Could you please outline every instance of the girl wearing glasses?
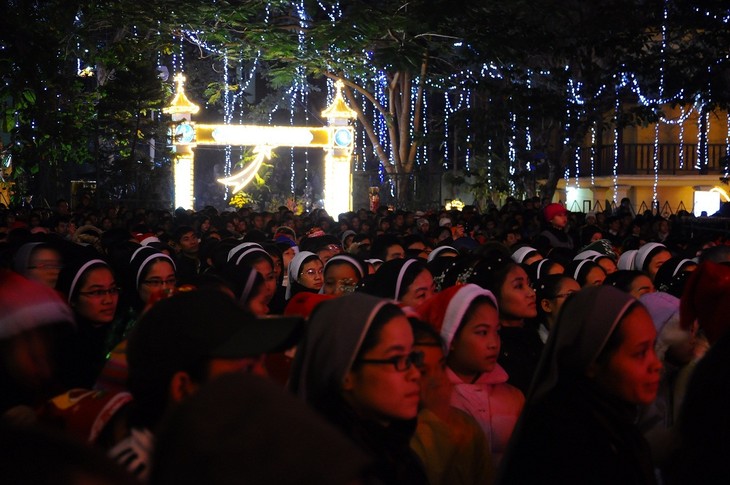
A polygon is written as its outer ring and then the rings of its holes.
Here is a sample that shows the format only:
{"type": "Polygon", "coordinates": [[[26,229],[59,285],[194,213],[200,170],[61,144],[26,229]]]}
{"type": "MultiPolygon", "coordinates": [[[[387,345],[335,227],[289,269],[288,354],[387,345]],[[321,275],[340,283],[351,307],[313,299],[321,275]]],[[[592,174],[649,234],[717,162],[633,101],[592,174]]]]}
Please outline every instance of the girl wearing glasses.
{"type": "Polygon", "coordinates": [[[44,242],[33,242],[27,243],[20,247],[14,256],[13,261],[13,270],[29,279],[37,281],[51,288],[56,286],[60,271],[63,265],[61,253],[54,245],[44,242]]]}
{"type": "Polygon", "coordinates": [[[307,292],[318,293],[324,284],[323,271],[324,273],[324,266],[318,255],[309,251],[301,251],[291,261],[288,268],[288,285],[286,291],[286,301],[290,300],[296,294],[302,292],[307,292]]]}
{"type": "Polygon", "coordinates": [[[119,300],[119,289],[111,267],[104,260],[84,258],[73,262],[64,267],[59,276],[56,289],[63,294],[73,310],[76,321],[76,347],[73,354],[78,364],[76,385],[86,388],[92,387],[106,360],[108,338],[119,300]]]}
{"type": "Polygon", "coordinates": [[[538,333],[543,344],[546,342],[550,331],[554,326],[561,308],[567,297],[571,294],[580,290],[580,285],[571,276],[560,274],[547,275],[536,281],[535,286],[538,314],[536,319],[538,327],[538,333]]]}
{"type": "Polygon", "coordinates": [[[124,339],[146,307],[162,297],[171,295],[175,291],[177,282],[175,264],[171,257],[150,246],[139,246],[132,254],[126,269],[125,286],[121,296],[121,305],[125,310],[126,320],[115,326],[111,340],[112,347],[124,339]]]}
{"type": "Polygon", "coordinates": [[[428,483],[421,464],[409,447],[409,442],[416,426],[420,392],[418,363],[422,354],[413,352],[414,337],[408,320],[398,307],[386,300],[358,292],[319,303],[309,321],[307,332],[297,350],[289,385],[292,390],[339,428],[374,459],[373,475],[385,484],[403,484],[428,483]]]}
{"type": "Polygon", "coordinates": [[[524,404],[524,395],[516,388],[507,383],[508,375],[497,362],[500,351],[500,325],[497,301],[492,293],[474,284],[467,284],[450,287],[438,293],[416,309],[420,318],[438,330],[444,341],[447,367],[446,373],[453,386],[451,405],[471,415],[480,425],[488,440],[495,463],[499,462],[524,404]]]}

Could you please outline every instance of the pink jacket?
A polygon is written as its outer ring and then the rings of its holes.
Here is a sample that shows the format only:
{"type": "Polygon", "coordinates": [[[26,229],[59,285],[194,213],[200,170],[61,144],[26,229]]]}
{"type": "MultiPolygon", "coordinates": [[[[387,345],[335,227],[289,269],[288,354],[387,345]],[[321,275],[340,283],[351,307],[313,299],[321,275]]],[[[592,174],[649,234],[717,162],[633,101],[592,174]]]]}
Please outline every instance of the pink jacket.
{"type": "Polygon", "coordinates": [[[507,384],[508,376],[505,370],[498,364],[492,372],[482,374],[475,383],[471,384],[464,382],[447,367],[446,372],[450,381],[454,385],[451,398],[451,405],[473,416],[479,424],[487,437],[496,466],[506,450],[507,444],[524,405],[525,399],[521,391],[511,385],[507,384]]]}

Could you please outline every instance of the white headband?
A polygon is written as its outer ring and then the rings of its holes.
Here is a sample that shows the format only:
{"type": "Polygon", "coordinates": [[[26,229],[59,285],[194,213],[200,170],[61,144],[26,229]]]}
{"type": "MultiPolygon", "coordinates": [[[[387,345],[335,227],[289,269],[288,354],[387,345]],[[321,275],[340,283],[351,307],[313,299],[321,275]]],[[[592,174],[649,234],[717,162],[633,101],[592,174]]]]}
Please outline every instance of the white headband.
{"type": "Polygon", "coordinates": [[[85,271],[91,266],[95,264],[101,264],[108,267],[107,263],[100,259],[92,259],[82,265],[76,273],[72,281],[69,289],[68,298],[68,302],[71,303],[71,297],[79,280],[85,271]]]}
{"type": "Polygon", "coordinates": [[[407,260],[400,270],[398,276],[395,289],[395,293],[392,299],[398,300],[399,295],[404,275],[406,271],[409,266],[416,262],[416,259],[407,260]]]}

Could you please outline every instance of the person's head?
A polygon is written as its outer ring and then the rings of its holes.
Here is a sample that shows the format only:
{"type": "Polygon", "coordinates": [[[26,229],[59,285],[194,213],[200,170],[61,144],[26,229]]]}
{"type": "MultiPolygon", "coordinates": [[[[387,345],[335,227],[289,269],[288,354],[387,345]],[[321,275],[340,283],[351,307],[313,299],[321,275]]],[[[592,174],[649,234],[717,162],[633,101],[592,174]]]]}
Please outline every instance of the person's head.
{"type": "Polygon", "coordinates": [[[138,424],[153,427],[168,409],[196,392],[200,385],[219,375],[232,372],[263,373],[262,360],[265,353],[287,349],[295,343],[300,321],[294,318],[257,319],[240,307],[229,295],[217,290],[195,290],[176,294],[157,303],[142,316],[130,335],[127,348],[128,376],[128,388],[134,399],[132,420],[138,424]]]}
{"type": "Polygon", "coordinates": [[[290,263],[288,269],[288,283],[286,295],[287,300],[300,291],[319,291],[323,285],[323,270],[324,266],[316,253],[308,251],[302,251],[295,256],[290,263]]]}
{"type": "Polygon", "coordinates": [[[346,254],[340,254],[333,257],[325,264],[323,278],[324,278],[323,293],[330,295],[339,295],[352,292],[359,283],[365,276],[365,270],[362,263],[354,257],[346,254]]]}
{"type": "Polygon", "coordinates": [[[420,385],[421,389],[421,408],[440,409],[450,404],[452,386],[445,371],[446,367],[446,359],[443,341],[438,331],[431,325],[415,317],[409,317],[414,336],[414,350],[420,352],[423,356],[419,366],[421,377],[420,385]]]}
{"type": "Polygon", "coordinates": [[[55,287],[63,263],[61,254],[56,247],[50,244],[37,242],[25,243],[20,247],[14,256],[13,261],[13,269],[20,274],[28,278],[41,283],[51,288],[55,287]]]}
{"type": "Polygon", "coordinates": [[[374,274],[365,279],[359,291],[373,295],[398,301],[403,305],[415,307],[434,293],[433,277],[427,265],[421,259],[414,258],[410,259],[399,259],[383,262],[374,274]]]}
{"type": "Polygon", "coordinates": [[[323,264],[334,255],[342,253],[341,241],[335,236],[327,234],[319,227],[315,227],[309,231],[305,237],[300,242],[300,250],[312,252],[318,255],[323,264]]]}
{"type": "Polygon", "coordinates": [[[211,483],[216,484],[241,482],[241,476],[251,483],[287,483],[295,477],[298,482],[332,485],[359,483],[370,460],[352,441],[303,402],[274,383],[256,376],[234,373],[221,376],[201,387],[200,391],[176,407],[155,434],[155,447],[150,482],[159,485],[211,483]]]}
{"type": "Polygon", "coordinates": [[[545,220],[549,225],[558,229],[563,229],[566,227],[568,220],[567,210],[560,203],[550,203],[543,210],[545,220]]]}
{"type": "Polygon", "coordinates": [[[60,273],[56,288],[64,295],[78,317],[95,325],[112,323],[115,315],[119,298],[119,288],[111,267],[104,260],[84,258],[84,259],[67,264],[60,273]]]}
{"type": "Polygon", "coordinates": [[[405,257],[405,250],[399,238],[393,235],[389,235],[381,235],[375,238],[371,247],[371,256],[375,258],[383,260],[385,262],[394,259],[401,259],[405,257]]]}
{"type": "Polygon", "coordinates": [[[427,262],[431,262],[437,259],[442,258],[453,258],[459,256],[459,251],[455,248],[451,246],[446,245],[442,245],[435,248],[430,252],[427,258],[427,262]]]}
{"type": "Polygon", "coordinates": [[[637,298],[646,293],[650,293],[655,291],[654,285],[648,276],[644,272],[636,270],[620,270],[606,277],[604,284],[617,288],[631,295],[632,297],[637,298]]]}
{"type": "Polygon", "coordinates": [[[16,405],[36,406],[39,399],[50,398],[50,393],[64,385],[62,380],[66,348],[63,344],[73,330],[74,316],[69,306],[61,298],[57,291],[41,283],[0,267],[0,382],[2,382],[2,398],[3,412],[16,405]]]}
{"type": "Polygon", "coordinates": [[[563,304],[570,295],[580,290],[580,285],[571,276],[560,274],[546,275],[535,282],[536,297],[538,304],[538,316],[541,316],[548,329],[552,328],[556,321],[563,304]]]}
{"type": "Polygon", "coordinates": [[[566,269],[566,274],[574,278],[581,287],[602,285],[607,275],[601,266],[589,259],[573,261],[566,269]]]}
{"type": "Polygon", "coordinates": [[[516,263],[521,264],[529,265],[544,258],[535,248],[525,245],[513,250],[511,257],[516,263]]]}
{"type": "Polygon", "coordinates": [[[578,381],[587,380],[607,394],[631,404],[649,404],[655,399],[658,389],[662,365],[656,355],[654,347],[656,332],[649,313],[638,301],[626,293],[609,286],[585,287],[570,296],[564,304],[535,377],[536,384],[531,393],[531,400],[537,400],[557,385],[574,386],[578,381]]]}
{"type": "Polygon", "coordinates": [[[403,240],[403,244],[405,248],[406,257],[417,257],[426,260],[433,248],[430,242],[424,237],[418,234],[412,234],[404,237],[403,240]]]}
{"type": "Polygon", "coordinates": [[[679,257],[673,257],[665,262],[659,269],[656,274],[654,280],[654,285],[658,291],[662,291],[674,294],[674,296],[680,297],[682,292],[674,291],[680,289],[677,284],[678,280],[686,281],[686,275],[682,275],[693,271],[698,267],[697,263],[690,259],[679,257]]]}
{"type": "Polygon", "coordinates": [[[618,269],[617,265],[613,258],[609,256],[605,255],[601,255],[593,258],[593,261],[597,263],[604,271],[607,276],[617,271],[618,269]]]}
{"type": "Polygon", "coordinates": [[[414,419],[418,412],[420,374],[416,365],[420,360],[420,354],[413,354],[413,334],[408,320],[399,308],[386,300],[361,293],[355,293],[320,303],[312,314],[302,344],[298,347],[289,387],[326,416],[343,405],[351,409],[362,418],[386,425],[394,421],[414,419]]]}
{"type": "Polygon", "coordinates": [[[175,243],[176,243],[180,253],[186,256],[193,257],[197,256],[200,244],[200,240],[192,226],[180,226],[175,231],[173,235],[175,243]]]}
{"type": "Polygon", "coordinates": [[[511,259],[500,254],[495,253],[470,263],[467,259],[465,268],[459,270],[460,274],[456,278],[457,283],[462,281],[474,283],[491,292],[496,298],[499,304],[500,318],[503,325],[520,325],[528,318],[534,318],[537,314],[535,294],[528,276],[522,266],[511,259]]]}
{"type": "Polygon", "coordinates": [[[562,264],[555,260],[546,258],[534,262],[527,266],[526,271],[531,281],[536,281],[548,275],[558,274],[562,274],[566,271],[562,264]]]}
{"type": "Polygon", "coordinates": [[[691,273],[686,282],[684,292],[681,297],[680,313],[682,329],[689,330],[696,321],[712,346],[730,329],[730,321],[727,317],[727,302],[730,295],[730,265],[707,261],[702,263],[691,273]]]}
{"type": "Polygon", "coordinates": [[[222,272],[223,277],[231,289],[234,299],[241,308],[255,315],[260,316],[266,315],[270,312],[268,306],[269,300],[265,287],[265,283],[263,275],[251,267],[244,264],[237,265],[233,262],[229,262],[222,272]]]}
{"type": "Polygon", "coordinates": [[[687,365],[694,357],[694,351],[697,344],[696,333],[696,325],[686,331],[680,327],[680,299],[667,293],[661,292],[643,294],[639,300],[645,307],[652,318],[657,334],[656,351],[659,359],[677,366],[687,365]]]}
{"type": "Polygon", "coordinates": [[[148,303],[153,295],[162,292],[170,293],[175,290],[177,282],[175,264],[169,256],[150,247],[140,246],[131,256],[129,266],[129,285],[136,290],[135,294],[137,295],[142,306],[148,303]]]}
{"type": "Polygon", "coordinates": [[[276,275],[273,261],[271,257],[262,246],[256,243],[250,243],[251,245],[237,251],[235,248],[231,250],[234,254],[234,260],[236,265],[245,265],[253,268],[263,276],[264,280],[263,295],[262,297],[266,303],[270,302],[275,293],[277,284],[276,275]]]}
{"type": "Polygon", "coordinates": [[[492,293],[473,284],[467,284],[451,287],[435,295],[416,309],[417,314],[425,321],[437,329],[444,342],[447,366],[465,382],[471,382],[480,374],[493,371],[496,367],[500,349],[499,328],[500,330],[499,315],[496,299],[492,293]]]}
{"type": "Polygon", "coordinates": [[[657,243],[648,243],[639,248],[634,261],[635,269],[645,272],[650,278],[653,281],[658,271],[662,265],[672,257],[671,253],[663,244],[657,243]]]}

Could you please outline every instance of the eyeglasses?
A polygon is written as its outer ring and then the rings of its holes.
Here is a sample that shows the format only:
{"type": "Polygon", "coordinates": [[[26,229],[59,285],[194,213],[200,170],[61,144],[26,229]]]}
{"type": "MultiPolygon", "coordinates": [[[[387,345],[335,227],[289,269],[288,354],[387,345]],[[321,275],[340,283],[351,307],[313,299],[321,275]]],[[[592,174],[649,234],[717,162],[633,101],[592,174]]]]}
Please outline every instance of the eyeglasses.
{"type": "Polygon", "coordinates": [[[321,268],[317,270],[311,268],[304,271],[303,274],[305,274],[309,276],[322,275],[324,271],[324,270],[325,269],[321,268]]]}
{"type": "Polygon", "coordinates": [[[154,288],[157,288],[162,286],[166,286],[170,287],[175,286],[176,282],[177,282],[176,278],[169,278],[165,280],[159,279],[152,279],[144,280],[143,283],[144,284],[154,288]]]}
{"type": "Polygon", "coordinates": [[[342,252],[342,248],[338,245],[334,244],[329,244],[321,249],[320,251],[329,250],[333,252],[338,253],[342,252]]]}
{"type": "Polygon", "coordinates": [[[118,287],[112,287],[105,289],[99,289],[87,291],[80,291],[79,294],[91,298],[101,298],[107,295],[113,296],[118,294],[122,290],[118,287]]]}
{"type": "Polygon", "coordinates": [[[357,362],[367,364],[388,364],[393,365],[396,371],[403,372],[409,370],[414,365],[418,367],[422,366],[424,361],[424,352],[414,351],[406,355],[400,355],[385,359],[362,359],[357,362]]]}
{"type": "Polygon", "coordinates": [[[28,266],[28,269],[53,270],[59,270],[63,268],[62,264],[58,263],[39,263],[39,264],[28,266]]]}

